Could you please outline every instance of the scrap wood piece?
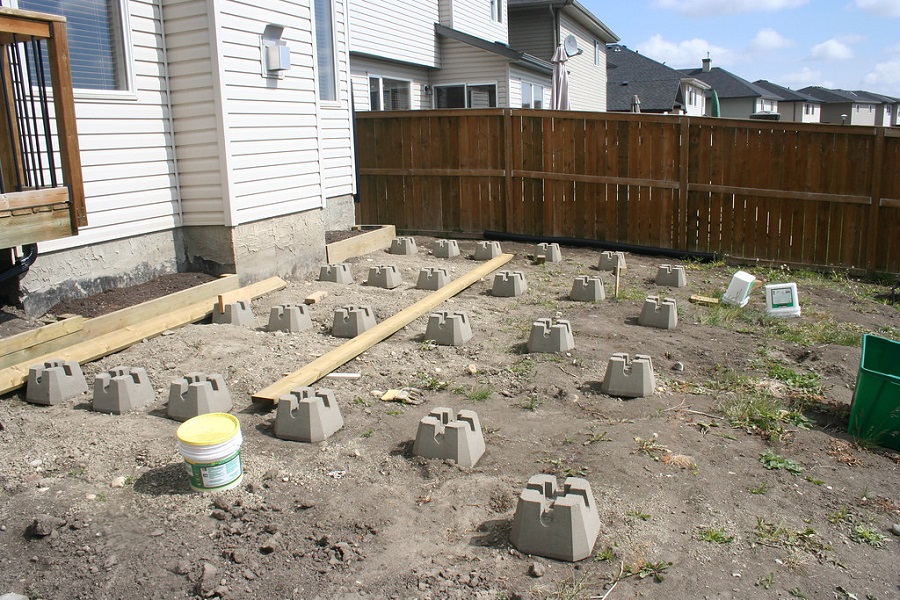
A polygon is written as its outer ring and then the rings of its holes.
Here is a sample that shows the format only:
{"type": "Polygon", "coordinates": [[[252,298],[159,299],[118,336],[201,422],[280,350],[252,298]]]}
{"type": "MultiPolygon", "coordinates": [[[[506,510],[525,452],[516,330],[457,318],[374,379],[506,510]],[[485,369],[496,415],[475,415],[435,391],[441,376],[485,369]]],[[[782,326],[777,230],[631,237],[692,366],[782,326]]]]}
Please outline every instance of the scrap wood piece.
{"type": "Polygon", "coordinates": [[[278,277],[271,277],[264,280],[256,282],[240,288],[220,294],[217,299],[220,314],[225,312],[225,306],[240,301],[250,301],[257,297],[282,289],[287,286],[287,282],[278,277]]]}
{"type": "Polygon", "coordinates": [[[719,304],[721,302],[715,298],[698,295],[691,295],[689,299],[690,302],[706,306],[714,306],[719,304]]]}
{"type": "Polygon", "coordinates": [[[322,290],[318,290],[308,295],[304,300],[304,303],[308,305],[316,304],[324,299],[328,295],[327,291],[322,290]]]}
{"type": "Polygon", "coordinates": [[[432,310],[446,300],[458,294],[513,259],[512,254],[500,254],[403,310],[352,339],[337,347],[298,370],[252,395],[252,400],[257,401],[266,401],[277,403],[278,399],[296,388],[309,386],[326,376],[330,372],[354,358],[369,348],[390,336],[403,327],[432,310]]]}

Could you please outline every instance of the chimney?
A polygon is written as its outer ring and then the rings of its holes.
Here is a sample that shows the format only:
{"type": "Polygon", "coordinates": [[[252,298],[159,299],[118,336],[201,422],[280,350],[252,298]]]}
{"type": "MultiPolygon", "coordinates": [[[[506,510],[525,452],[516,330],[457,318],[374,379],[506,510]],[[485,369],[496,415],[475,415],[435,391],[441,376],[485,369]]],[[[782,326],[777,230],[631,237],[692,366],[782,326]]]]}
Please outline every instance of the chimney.
{"type": "Polygon", "coordinates": [[[703,72],[710,72],[711,68],[711,58],[707,57],[707,58],[702,59],[702,68],[703,72]]]}

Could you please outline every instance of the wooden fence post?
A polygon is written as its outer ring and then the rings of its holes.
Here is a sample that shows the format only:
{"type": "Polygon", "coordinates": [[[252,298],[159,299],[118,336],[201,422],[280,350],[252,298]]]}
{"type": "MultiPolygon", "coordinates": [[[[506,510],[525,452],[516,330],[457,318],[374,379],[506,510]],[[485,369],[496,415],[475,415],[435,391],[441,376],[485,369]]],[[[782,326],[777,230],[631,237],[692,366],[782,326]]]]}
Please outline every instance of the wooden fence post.
{"type": "Polygon", "coordinates": [[[505,184],[504,205],[504,231],[509,232],[513,224],[513,180],[512,176],[513,166],[513,139],[512,132],[513,120],[512,109],[507,108],[502,111],[502,124],[504,131],[502,151],[504,152],[504,180],[505,184]]]}
{"type": "Polygon", "coordinates": [[[876,134],[872,162],[872,178],[870,194],[871,200],[869,211],[868,234],[866,238],[868,246],[867,250],[866,269],[870,274],[876,269],[878,247],[882,247],[877,235],[879,227],[878,223],[881,199],[882,177],[884,166],[885,127],[876,127],[876,134]]]}
{"type": "Polygon", "coordinates": [[[687,252],[687,217],[689,174],[689,150],[690,118],[686,116],[680,116],[680,153],[678,199],[678,213],[675,222],[677,228],[676,241],[677,248],[687,252]]]}

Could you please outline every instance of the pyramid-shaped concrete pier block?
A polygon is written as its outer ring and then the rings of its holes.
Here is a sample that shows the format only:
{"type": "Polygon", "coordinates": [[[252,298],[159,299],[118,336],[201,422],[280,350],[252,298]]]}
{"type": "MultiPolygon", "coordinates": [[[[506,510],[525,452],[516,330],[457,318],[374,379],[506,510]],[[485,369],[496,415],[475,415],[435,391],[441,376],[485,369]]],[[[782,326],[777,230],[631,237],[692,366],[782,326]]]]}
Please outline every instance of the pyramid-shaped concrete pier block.
{"type": "Polygon", "coordinates": [[[612,396],[631,398],[638,397],[644,397],[652,395],[655,389],[655,377],[653,370],[651,356],[636,354],[633,360],[629,363],[629,355],[625,353],[616,353],[609,359],[604,379],[601,385],[602,393],[612,396]]]}
{"type": "Polygon", "coordinates": [[[212,322],[216,324],[228,324],[242,326],[253,326],[255,321],[249,301],[244,300],[240,300],[235,302],[224,305],[224,312],[220,310],[218,301],[214,306],[212,317],[212,322]]]}
{"type": "Polygon", "coordinates": [[[467,313],[463,312],[440,311],[430,314],[424,339],[431,340],[440,345],[454,346],[462,345],[473,337],[470,321],[467,313]]]}
{"type": "Polygon", "coordinates": [[[665,264],[659,266],[657,272],[655,281],[658,286],[662,286],[680,288],[686,286],[686,276],[684,266],[678,265],[674,266],[665,264]]]}
{"type": "Polygon", "coordinates": [[[340,284],[351,284],[353,281],[352,273],[350,269],[350,265],[345,263],[331,264],[322,266],[320,270],[319,281],[323,281],[332,282],[340,284]]]}
{"type": "Polygon", "coordinates": [[[142,408],[152,403],[155,399],[155,392],[145,369],[119,366],[96,376],[94,381],[93,392],[92,410],[105,413],[120,414],[142,408]]]}
{"type": "Polygon", "coordinates": [[[535,255],[542,255],[545,257],[545,261],[549,263],[557,263],[562,261],[562,258],[559,245],[558,243],[538,243],[535,251],[535,255]]]}
{"type": "Polygon", "coordinates": [[[641,313],[638,320],[639,324],[643,326],[670,330],[674,330],[678,324],[678,318],[676,301],[671,298],[666,298],[662,300],[657,296],[648,296],[645,300],[641,313]]]}
{"type": "Polygon", "coordinates": [[[47,405],[54,405],[75,398],[88,391],[86,380],[78,362],[55,359],[30,367],[27,380],[26,391],[26,401],[34,404],[47,405]]]}
{"type": "Polygon", "coordinates": [[[451,408],[437,407],[420,420],[413,448],[413,455],[428,458],[447,459],[455,461],[460,467],[473,468],[485,451],[485,444],[479,419],[476,413],[470,410],[460,410],[456,416],[451,408]]]}
{"type": "Polygon", "coordinates": [[[591,555],[593,547],[600,530],[600,519],[589,482],[584,479],[571,477],[565,479],[562,487],[558,487],[556,477],[552,475],[537,475],[530,478],[519,498],[513,520],[510,536],[510,543],[523,553],[572,562],[579,561],[591,555]]]}
{"type": "Polygon", "coordinates": [[[402,277],[397,267],[392,265],[387,266],[376,266],[369,269],[366,285],[388,289],[394,289],[402,284],[402,277]]]}
{"type": "Polygon", "coordinates": [[[293,333],[309,329],[313,326],[308,307],[304,304],[285,304],[271,307],[267,330],[271,332],[276,331],[283,331],[293,333]]]}
{"type": "Polygon", "coordinates": [[[500,243],[496,241],[479,241],[476,245],[476,249],[474,255],[474,259],[478,261],[486,261],[497,257],[502,253],[500,243]]]}
{"type": "Polygon", "coordinates": [[[542,318],[533,322],[527,346],[529,352],[544,353],[565,352],[573,349],[575,345],[570,322],[566,320],[558,320],[554,323],[550,318],[542,318]]]}
{"type": "Polygon", "coordinates": [[[414,238],[410,237],[399,237],[393,239],[389,249],[389,253],[397,255],[412,255],[417,253],[417,246],[414,238]]]}
{"type": "Polygon", "coordinates": [[[460,255],[460,251],[456,240],[445,240],[438,240],[433,252],[433,256],[440,258],[452,258],[460,255]]]}
{"type": "Polygon", "coordinates": [[[604,285],[601,277],[597,276],[577,276],[574,281],[570,294],[570,298],[575,301],[590,302],[603,301],[606,297],[604,285]]]}
{"type": "Polygon", "coordinates": [[[353,338],[376,325],[376,320],[372,308],[368,306],[348,305],[335,309],[332,328],[332,334],[335,337],[346,338],[353,338]]]}
{"type": "Polygon", "coordinates": [[[280,439],[307,442],[322,442],[343,427],[344,421],[333,391],[325,388],[315,389],[310,386],[294,390],[279,398],[274,428],[275,436],[280,439]]]}
{"type": "Polygon", "coordinates": [[[437,290],[451,282],[448,270],[442,267],[423,267],[419,273],[416,288],[426,290],[437,290]]]}
{"type": "Polygon", "coordinates": [[[613,271],[617,267],[623,270],[627,268],[624,254],[623,252],[604,251],[601,254],[598,266],[599,269],[605,271],[613,271]]]}
{"type": "Polygon", "coordinates": [[[231,411],[232,403],[229,391],[222,375],[218,374],[207,375],[199,372],[192,372],[179,379],[172,381],[169,392],[169,399],[167,413],[169,418],[182,422],[199,415],[220,412],[224,413],[231,411]]]}
{"type": "Polygon", "coordinates": [[[520,271],[498,271],[495,275],[493,282],[491,294],[497,297],[515,297],[520,295],[527,290],[527,284],[525,280],[524,273],[520,271]]]}

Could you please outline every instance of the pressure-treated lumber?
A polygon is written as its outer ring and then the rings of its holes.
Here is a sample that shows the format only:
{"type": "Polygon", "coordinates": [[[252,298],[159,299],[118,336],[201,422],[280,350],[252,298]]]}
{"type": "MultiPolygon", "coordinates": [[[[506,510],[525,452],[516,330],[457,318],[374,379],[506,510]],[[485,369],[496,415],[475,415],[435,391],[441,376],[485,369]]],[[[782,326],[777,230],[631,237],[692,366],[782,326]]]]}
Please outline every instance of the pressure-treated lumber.
{"type": "Polygon", "coordinates": [[[253,395],[253,401],[262,401],[277,402],[279,398],[294,389],[311,385],[331,372],[418,318],[424,315],[446,300],[456,295],[508,262],[514,257],[510,254],[502,254],[488,261],[426,297],[285,377],[253,395]]]}
{"type": "Polygon", "coordinates": [[[326,245],[326,259],[329,265],[341,263],[350,258],[363,255],[381,249],[388,248],[391,244],[392,239],[396,237],[396,229],[394,225],[383,225],[377,228],[341,241],[331,243],[326,245]]]}
{"type": "Polygon", "coordinates": [[[277,277],[272,277],[219,295],[218,300],[219,312],[224,314],[226,305],[240,301],[249,301],[255,298],[284,288],[287,284],[285,281],[277,277]]]}
{"type": "Polygon", "coordinates": [[[5,338],[0,339],[0,368],[26,359],[28,357],[18,358],[32,349],[56,341],[82,329],[85,319],[80,316],[74,316],[38,328],[5,338]]]}

